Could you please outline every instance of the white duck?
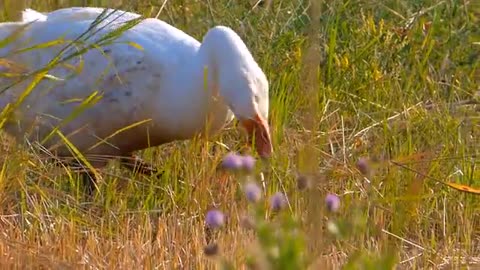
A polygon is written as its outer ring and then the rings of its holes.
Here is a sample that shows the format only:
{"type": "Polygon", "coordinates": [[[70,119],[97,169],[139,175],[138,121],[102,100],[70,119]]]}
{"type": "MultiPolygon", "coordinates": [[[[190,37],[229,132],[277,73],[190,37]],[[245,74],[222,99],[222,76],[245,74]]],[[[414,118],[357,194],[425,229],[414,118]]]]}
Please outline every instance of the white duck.
{"type": "MultiPolygon", "coordinates": [[[[270,157],[272,150],[268,121],[268,80],[239,36],[230,28],[221,25],[211,28],[204,37],[202,43],[178,29],[160,20],[147,18],[123,33],[112,43],[93,48],[84,53],[48,70],[49,77],[43,77],[31,92],[17,108],[13,120],[5,124],[4,129],[19,140],[27,134],[29,139],[38,140],[47,148],[54,149],[58,156],[71,156],[71,150],[62,143],[60,136],[53,136],[44,141],[53,128],[60,125],[59,130],[83,155],[129,156],[132,152],[176,140],[187,140],[198,134],[215,134],[236,117],[248,132],[250,140],[254,136],[256,149],[260,157],[270,157]],[[95,90],[103,96],[95,105],[91,106],[73,119],[68,119],[95,90]]],[[[70,42],[86,32],[95,20],[105,9],[84,7],[60,9],[44,15],[31,9],[24,10],[22,22],[0,23],[0,41],[16,31],[22,31],[17,39],[0,49],[0,72],[13,73],[20,70],[26,73],[43,68],[70,42]],[[39,44],[47,44],[32,50],[20,50],[39,44]]],[[[84,46],[92,43],[129,20],[140,18],[140,14],[118,11],[91,29],[88,40],[82,40],[84,46]]],[[[28,79],[10,87],[0,94],[0,109],[15,102],[34,79],[28,79]]],[[[14,78],[0,76],[0,91],[15,82],[14,78]]],[[[107,161],[90,160],[91,164],[97,168],[105,166],[107,161]]],[[[73,52],[81,45],[76,45],[63,52],[64,57],[73,52]]]]}

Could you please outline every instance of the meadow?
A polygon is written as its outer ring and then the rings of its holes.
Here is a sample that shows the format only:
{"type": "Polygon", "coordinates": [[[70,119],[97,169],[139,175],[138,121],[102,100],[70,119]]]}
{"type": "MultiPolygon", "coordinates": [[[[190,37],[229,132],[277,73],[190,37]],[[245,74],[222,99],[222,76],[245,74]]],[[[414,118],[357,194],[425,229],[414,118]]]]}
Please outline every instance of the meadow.
{"type": "Polygon", "coordinates": [[[221,169],[222,160],[230,151],[253,155],[240,129],[234,124],[213,138],[177,142],[143,151],[140,155],[164,170],[163,175],[149,177],[131,173],[112,163],[104,171],[99,193],[91,200],[86,200],[79,188],[77,175],[67,168],[57,167],[42,159],[35,144],[18,144],[2,133],[0,181],[0,267],[7,269],[393,269],[480,269],[480,66],[480,5],[474,1],[398,0],[313,1],[299,0],[246,1],[224,0],[144,0],[134,1],[110,0],[53,0],[35,1],[3,0],[0,4],[0,21],[15,20],[22,8],[28,7],[44,12],[71,6],[97,6],[124,9],[164,20],[200,40],[205,32],[214,25],[227,25],[239,33],[268,77],[270,84],[270,120],[274,154],[269,161],[257,160],[255,170],[250,172],[221,169]],[[225,214],[225,222],[217,228],[206,227],[206,213],[214,208],[225,214]],[[256,182],[261,189],[260,199],[245,196],[243,187],[246,177],[256,182]],[[271,198],[277,191],[286,195],[286,202],[272,208],[271,198]]]}

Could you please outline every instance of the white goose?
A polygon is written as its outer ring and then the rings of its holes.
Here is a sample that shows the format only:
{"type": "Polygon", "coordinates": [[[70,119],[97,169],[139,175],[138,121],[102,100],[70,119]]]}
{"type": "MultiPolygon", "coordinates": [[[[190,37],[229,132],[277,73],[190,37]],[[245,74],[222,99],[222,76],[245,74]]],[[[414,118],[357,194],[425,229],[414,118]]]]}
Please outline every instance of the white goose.
{"type": "MultiPolygon", "coordinates": [[[[250,140],[254,136],[256,149],[260,157],[270,157],[272,150],[268,121],[268,80],[239,36],[230,28],[221,25],[211,28],[204,37],[202,43],[178,29],[160,20],[147,18],[122,34],[112,43],[96,47],[49,70],[50,77],[43,77],[31,92],[18,107],[11,122],[5,124],[4,129],[19,140],[27,135],[29,139],[41,141],[46,148],[55,149],[57,156],[71,156],[71,151],[63,144],[58,144],[63,140],[58,136],[53,136],[46,141],[42,140],[57,126],[74,146],[85,155],[128,156],[133,152],[176,140],[187,140],[198,134],[215,134],[236,117],[248,132],[250,140]],[[89,107],[73,119],[68,119],[95,90],[103,97],[94,105],[89,107]]],[[[24,10],[22,22],[0,23],[0,41],[16,31],[21,30],[19,37],[0,50],[0,66],[0,74],[20,70],[26,73],[45,67],[68,43],[87,31],[104,9],[83,7],[61,9],[44,15],[31,9],[24,10]],[[19,50],[43,43],[48,44],[32,50],[19,50]]],[[[90,44],[129,20],[140,18],[140,15],[118,10],[90,31],[95,34],[83,44],[90,44]]],[[[28,79],[12,86],[0,94],[0,109],[15,102],[33,79],[28,79]]],[[[15,82],[15,78],[0,76],[0,91],[15,82]]],[[[91,161],[95,168],[105,166],[107,161],[91,161]]],[[[70,47],[63,56],[76,51],[79,45],[70,47]]]]}

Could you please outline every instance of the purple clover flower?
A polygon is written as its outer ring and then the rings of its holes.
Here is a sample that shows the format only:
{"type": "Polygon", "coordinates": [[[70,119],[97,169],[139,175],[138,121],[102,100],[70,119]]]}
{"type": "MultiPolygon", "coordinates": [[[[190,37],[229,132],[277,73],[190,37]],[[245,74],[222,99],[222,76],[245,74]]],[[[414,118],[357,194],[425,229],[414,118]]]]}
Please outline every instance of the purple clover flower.
{"type": "Polygon", "coordinates": [[[223,226],[225,219],[223,214],[221,211],[217,210],[214,209],[207,212],[205,220],[206,225],[211,228],[215,229],[220,227],[223,226]]]}
{"type": "Polygon", "coordinates": [[[204,247],[204,254],[207,256],[214,256],[218,254],[219,252],[219,247],[217,243],[211,243],[204,247]]]}
{"type": "Polygon", "coordinates": [[[243,165],[242,156],[232,152],[226,154],[222,161],[222,164],[221,164],[224,169],[231,170],[236,170],[240,169],[243,165]]]}
{"type": "Polygon", "coordinates": [[[225,169],[234,171],[243,170],[251,172],[255,167],[256,160],[251,156],[248,155],[244,156],[238,154],[233,152],[230,152],[223,158],[221,166],[225,169]]]}
{"type": "Polygon", "coordinates": [[[328,194],[325,200],[328,211],[333,212],[337,212],[340,207],[340,200],[337,195],[332,194],[328,194]]]}
{"type": "Polygon", "coordinates": [[[262,196],[260,187],[255,183],[253,182],[247,182],[244,187],[245,197],[246,195],[247,200],[253,203],[260,201],[261,197],[262,196]]]}
{"type": "Polygon", "coordinates": [[[284,194],[280,192],[276,192],[270,199],[270,206],[271,210],[275,211],[279,211],[285,207],[287,202],[284,194]]]}
{"type": "Polygon", "coordinates": [[[247,171],[252,171],[255,167],[256,160],[251,156],[249,155],[245,155],[247,156],[243,156],[242,161],[242,167],[247,171]]]}

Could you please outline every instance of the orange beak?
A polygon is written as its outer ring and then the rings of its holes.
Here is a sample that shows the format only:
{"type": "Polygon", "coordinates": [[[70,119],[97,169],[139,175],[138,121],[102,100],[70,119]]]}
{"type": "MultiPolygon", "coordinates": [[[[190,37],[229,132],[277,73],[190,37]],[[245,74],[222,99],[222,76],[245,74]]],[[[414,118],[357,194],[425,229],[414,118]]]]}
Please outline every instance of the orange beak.
{"type": "Polygon", "coordinates": [[[246,129],[249,138],[249,142],[252,143],[253,139],[255,140],[255,147],[260,157],[265,158],[269,158],[273,151],[269,129],[269,126],[266,120],[261,117],[257,114],[252,119],[248,119],[240,121],[242,125],[246,129]]]}

